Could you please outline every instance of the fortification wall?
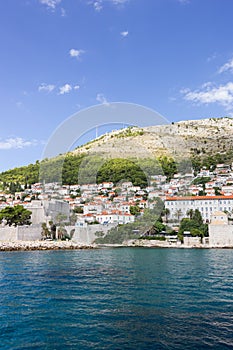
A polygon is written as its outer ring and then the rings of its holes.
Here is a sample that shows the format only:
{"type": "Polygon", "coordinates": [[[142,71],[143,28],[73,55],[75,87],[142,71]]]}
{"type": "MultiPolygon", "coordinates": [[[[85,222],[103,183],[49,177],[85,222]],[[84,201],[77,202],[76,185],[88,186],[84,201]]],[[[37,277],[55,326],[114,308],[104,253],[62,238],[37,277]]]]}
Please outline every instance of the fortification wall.
{"type": "Polygon", "coordinates": [[[195,247],[193,246],[199,247],[201,244],[201,238],[199,237],[185,237],[184,236],[183,241],[184,246],[191,247],[195,247]]]}
{"type": "Polygon", "coordinates": [[[209,243],[210,247],[233,247],[233,225],[226,225],[222,224],[224,225],[209,225],[209,243]]]}
{"type": "Polygon", "coordinates": [[[105,225],[98,224],[96,225],[90,225],[86,227],[80,227],[74,226],[75,230],[74,234],[72,238],[73,241],[76,242],[85,244],[89,244],[93,243],[96,238],[98,238],[98,235],[97,237],[96,232],[103,232],[104,235],[112,228],[116,226],[115,224],[111,224],[105,225]]]}
{"type": "Polygon", "coordinates": [[[33,241],[40,240],[41,238],[41,228],[40,224],[35,226],[22,226],[14,227],[10,226],[0,227],[0,241],[8,242],[13,241],[23,240],[24,241],[33,241]]]}
{"type": "Polygon", "coordinates": [[[21,226],[17,227],[18,231],[17,238],[18,240],[29,241],[33,241],[40,240],[41,238],[41,225],[36,225],[34,226],[21,226]]]}
{"type": "Polygon", "coordinates": [[[40,224],[44,222],[46,222],[46,217],[44,213],[44,209],[41,205],[41,207],[35,207],[27,208],[32,212],[31,216],[31,220],[32,224],[36,224],[34,225],[40,224]]]}
{"type": "Polygon", "coordinates": [[[8,227],[0,227],[0,241],[16,241],[17,239],[17,227],[12,227],[6,226],[8,227]]]}

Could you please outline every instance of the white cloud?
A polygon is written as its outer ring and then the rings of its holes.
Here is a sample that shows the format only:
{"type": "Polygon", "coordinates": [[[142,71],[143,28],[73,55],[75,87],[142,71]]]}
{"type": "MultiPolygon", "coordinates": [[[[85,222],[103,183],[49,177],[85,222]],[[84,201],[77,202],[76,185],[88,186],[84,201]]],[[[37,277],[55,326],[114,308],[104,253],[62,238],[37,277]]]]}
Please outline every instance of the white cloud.
{"type": "Polygon", "coordinates": [[[181,90],[181,92],[184,96],[184,100],[191,101],[195,103],[204,104],[217,103],[226,108],[226,110],[229,110],[233,108],[233,82],[228,82],[227,84],[223,85],[216,86],[211,83],[207,83],[202,86],[199,90],[192,91],[188,89],[181,90]]]}
{"type": "Polygon", "coordinates": [[[36,140],[27,141],[20,137],[16,137],[14,138],[9,138],[5,140],[0,140],[0,150],[20,149],[27,147],[34,146],[38,145],[38,141],[36,140]]]}
{"type": "Polygon", "coordinates": [[[66,10],[63,8],[61,8],[61,15],[62,17],[66,17],[66,10]]]}
{"type": "Polygon", "coordinates": [[[214,60],[218,57],[218,55],[216,52],[214,53],[207,58],[207,61],[208,63],[214,60]]]}
{"type": "Polygon", "coordinates": [[[231,71],[233,74],[233,58],[231,59],[226,63],[222,66],[220,68],[218,72],[220,74],[226,71],[231,71]]]}
{"type": "Polygon", "coordinates": [[[124,4],[130,0],[110,0],[110,2],[111,2],[115,5],[119,5],[124,4]]]}
{"type": "Polygon", "coordinates": [[[51,84],[42,83],[38,88],[38,91],[41,92],[45,92],[50,93],[55,89],[55,85],[51,84]]]}
{"type": "Polygon", "coordinates": [[[80,86],[79,85],[75,85],[74,88],[74,90],[79,90],[80,88],[80,86]]]}
{"type": "Polygon", "coordinates": [[[109,103],[104,95],[105,94],[99,93],[98,93],[96,97],[96,100],[102,104],[107,105],[109,105],[109,103]]]}
{"type": "Polygon", "coordinates": [[[17,102],[16,103],[17,108],[21,109],[22,107],[23,109],[24,104],[23,106],[23,102],[19,101],[17,102]]]}
{"type": "Polygon", "coordinates": [[[120,33],[122,37],[127,37],[129,33],[128,31],[124,31],[120,33]]]}
{"type": "Polygon", "coordinates": [[[59,90],[59,95],[61,95],[69,93],[72,91],[72,87],[71,85],[67,83],[68,84],[66,84],[59,88],[60,92],[59,90]]]}
{"type": "Polygon", "coordinates": [[[74,49],[70,49],[69,53],[71,57],[80,58],[81,55],[85,53],[85,51],[81,49],[80,50],[74,49]]]}
{"type": "Polygon", "coordinates": [[[90,0],[89,3],[90,4],[92,5],[97,12],[99,12],[103,9],[104,5],[105,4],[109,3],[116,6],[124,5],[126,3],[130,1],[131,0],[90,0]]]}
{"type": "Polygon", "coordinates": [[[96,0],[98,1],[94,1],[93,4],[94,9],[98,12],[102,10],[103,9],[102,0],[96,0]]]}
{"type": "Polygon", "coordinates": [[[54,10],[59,3],[61,3],[61,0],[39,0],[41,4],[45,5],[49,8],[53,10],[54,10]]]}
{"type": "Polygon", "coordinates": [[[178,2],[182,4],[186,4],[190,3],[190,0],[178,0],[178,2]]]}

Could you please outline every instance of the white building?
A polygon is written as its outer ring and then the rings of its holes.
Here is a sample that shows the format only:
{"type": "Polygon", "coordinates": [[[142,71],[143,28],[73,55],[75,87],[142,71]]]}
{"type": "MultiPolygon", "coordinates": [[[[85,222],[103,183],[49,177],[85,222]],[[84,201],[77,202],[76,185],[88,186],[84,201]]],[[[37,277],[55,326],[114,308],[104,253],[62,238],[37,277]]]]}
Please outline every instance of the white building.
{"type": "Polygon", "coordinates": [[[95,214],[99,214],[101,213],[103,209],[103,205],[102,204],[94,203],[88,203],[83,206],[84,214],[89,214],[89,213],[94,215],[95,214]]]}
{"type": "Polygon", "coordinates": [[[96,220],[101,224],[125,224],[134,222],[135,216],[127,213],[123,213],[119,211],[114,211],[112,212],[103,212],[102,214],[98,215],[96,215],[96,220]]]}
{"type": "Polygon", "coordinates": [[[209,246],[212,247],[233,247],[233,225],[229,225],[228,223],[228,219],[227,215],[223,212],[218,211],[213,214],[211,218],[211,222],[209,226],[209,246]]]}
{"type": "Polygon", "coordinates": [[[184,217],[187,217],[187,211],[191,209],[193,210],[197,209],[201,212],[204,222],[210,222],[211,216],[214,212],[218,211],[222,211],[222,212],[226,211],[231,213],[233,210],[233,195],[229,196],[199,196],[177,197],[167,197],[165,201],[165,208],[169,209],[170,212],[169,219],[176,219],[180,220],[184,217]]]}

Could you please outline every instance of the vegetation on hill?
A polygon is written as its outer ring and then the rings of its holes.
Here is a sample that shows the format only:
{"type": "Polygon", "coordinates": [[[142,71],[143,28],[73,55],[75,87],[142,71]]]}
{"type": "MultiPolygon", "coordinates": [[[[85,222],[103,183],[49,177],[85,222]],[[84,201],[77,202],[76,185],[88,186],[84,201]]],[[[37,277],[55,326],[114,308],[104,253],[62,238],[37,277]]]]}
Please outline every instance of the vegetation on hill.
{"type": "Polygon", "coordinates": [[[76,155],[69,153],[69,154],[50,159],[43,160],[42,162],[37,161],[35,164],[16,168],[6,171],[0,174],[0,182],[2,182],[2,187],[10,187],[10,183],[15,183],[15,188],[20,192],[20,185],[27,187],[42,180],[47,183],[52,182],[60,182],[71,185],[73,184],[109,182],[110,181],[115,184],[122,180],[130,181],[135,185],[143,187],[147,186],[147,177],[152,175],[165,174],[170,180],[176,172],[176,165],[173,159],[166,156],[157,158],[133,159],[116,158],[107,160],[95,155],[76,155]],[[61,168],[61,174],[58,172],[61,168]]]}
{"type": "Polygon", "coordinates": [[[210,152],[208,155],[193,155],[191,159],[193,168],[196,173],[200,171],[200,169],[204,167],[209,170],[213,170],[215,169],[217,164],[223,164],[221,163],[230,164],[233,162],[233,150],[229,149],[222,153],[218,153],[214,154],[210,152]]]}
{"type": "MultiPolygon", "coordinates": [[[[15,187],[15,191],[20,191],[20,185],[29,186],[42,180],[43,179],[46,183],[51,182],[58,182],[62,181],[63,184],[91,183],[109,181],[116,183],[122,180],[132,181],[133,185],[138,185],[145,187],[147,183],[147,177],[155,175],[166,175],[169,181],[178,171],[185,172],[189,172],[190,162],[183,159],[178,165],[172,157],[165,156],[161,156],[157,158],[133,159],[116,158],[107,160],[95,155],[76,155],[69,153],[66,155],[56,157],[48,160],[48,159],[25,166],[12,169],[1,173],[0,178],[3,189],[11,184],[16,184],[11,186],[15,187]],[[59,169],[63,171],[59,175],[59,169]]],[[[192,165],[196,173],[203,167],[214,170],[217,164],[222,163],[230,164],[233,160],[233,152],[229,151],[224,154],[219,154],[204,156],[192,156],[192,165]]]]}
{"type": "Polygon", "coordinates": [[[40,164],[37,160],[35,164],[31,164],[27,166],[18,167],[1,173],[0,176],[0,181],[3,183],[19,183],[22,185],[26,184],[25,183],[29,184],[33,184],[37,182],[38,182],[39,174],[39,170],[40,164]]]}
{"type": "Polygon", "coordinates": [[[125,159],[116,159],[112,159],[106,162],[99,170],[97,176],[97,183],[101,183],[107,181],[113,182],[115,185],[121,181],[132,181],[133,185],[142,187],[142,188],[147,186],[147,179],[145,174],[142,170],[137,164],[132,161],[125,159]]]}
{"type": "MultiPolygon", "coordinates": [[[[9,187],[12,182],[16,187],[23,186],[29,186],[43,179],[46,182],[62,182],[63,184],[92,183],[103,181],[109,181],[118,182],[124,178],[130,180],[135,184],[146,185],[146,180],[147,176],[162,174],[166,175],[169,181],[177,172],[189,172],[191,162],[193,168],[196,174],[203,167],[213,170],[217,164],[222,163],[230,164],[233,160],[232,136],[233,124],[231,119],[224,118],[212,119],[205,120],[188,121],[167,125],[144,128],[131,127],[104,135],[81,146],[76,151],[67,153],[48,160],[38,161],[34,164],[9,170],[0,174],[0,182],[4,188],[9,187]],[[126,159],[111,159],[111,152],[114,151],[114,146],[119,147],[124,140],[121,138],[125,138],[125,145],[129,145],[129,149],[135,147],[141,147],[146,150],[155,155],[144,159],[135,159],[127,157],[127,147],[124,155],[126,159]],[[101,145],[109,156],[109,159],[103,159],[95,153],[102,149],[101,145]],[[169,154],[176,154],[176,158],[180,159],[178,164],[169,154]],[[130,143],[134,137],[137,141],[136,145],[130,143]],[[169,146],[171,149],[171,153],[169,153],[169,146]],[[187,162],[184,158],[190,159],[187,162]]],[[[137,149],[135,149],[135,157],[137,154],[137,149]]]]}
{"type": "Polygon", "coordinates": [[[120,138],[131,137],[140,136],[144,135],[144,133],[143,129],[141,129],[135,128],[131,126],[131,127],[126,128],[124,129],[115,136],[116,138],[120,138]]]}

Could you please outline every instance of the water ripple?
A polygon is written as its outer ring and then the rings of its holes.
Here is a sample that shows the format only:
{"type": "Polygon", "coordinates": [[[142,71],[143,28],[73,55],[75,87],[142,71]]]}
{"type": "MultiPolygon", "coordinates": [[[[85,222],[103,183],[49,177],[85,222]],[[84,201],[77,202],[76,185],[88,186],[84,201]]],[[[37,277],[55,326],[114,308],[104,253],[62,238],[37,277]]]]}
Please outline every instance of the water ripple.
{"type": "Polygon", "coordinates": [[[232,274],[233,250],[133,249],[128,249],[107,249],[93,251],[23,252],[8,252],[0,254],[0,331],[1,349],[23,350],[30,349],[76,349],[80,350],[91,349],[198,349],[233,349],[233,279],[232,274]]]}

